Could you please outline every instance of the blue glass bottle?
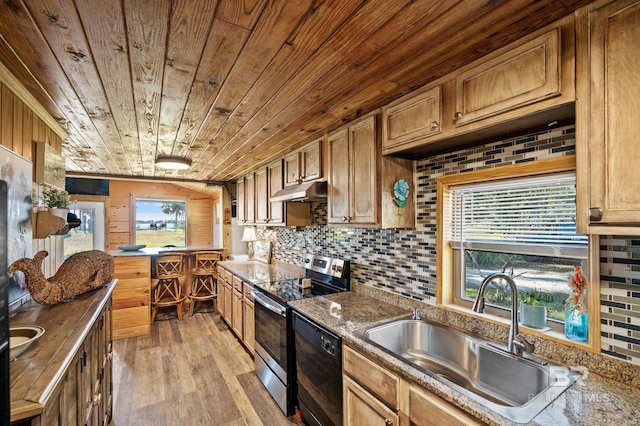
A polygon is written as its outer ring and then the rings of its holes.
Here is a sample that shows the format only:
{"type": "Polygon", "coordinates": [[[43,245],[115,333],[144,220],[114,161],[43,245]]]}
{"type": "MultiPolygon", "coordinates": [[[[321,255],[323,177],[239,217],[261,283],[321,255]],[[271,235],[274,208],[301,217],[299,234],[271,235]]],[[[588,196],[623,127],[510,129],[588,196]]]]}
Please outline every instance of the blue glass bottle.
{"type": "Polygon", "coordinates": [[[573,292],[565,302],[565,323],[564,332],[566,337],[575,341],[588,341],[588,316],[586,291],[582,291],[581,293],[573,292]]]}

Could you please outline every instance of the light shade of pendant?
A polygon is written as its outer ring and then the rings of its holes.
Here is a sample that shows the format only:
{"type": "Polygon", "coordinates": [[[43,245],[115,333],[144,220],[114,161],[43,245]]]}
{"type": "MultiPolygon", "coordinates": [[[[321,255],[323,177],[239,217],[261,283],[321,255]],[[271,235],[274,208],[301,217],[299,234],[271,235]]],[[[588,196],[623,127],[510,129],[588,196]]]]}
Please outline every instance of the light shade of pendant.
{"type": "Polygon", "coordinates": [[[190,168],[192,163],[190,159],[184,157],[168,156],[162,155],[157,157],[155,162],[155,166],[162,169],[181,170],[185,170],[190,168]]]}

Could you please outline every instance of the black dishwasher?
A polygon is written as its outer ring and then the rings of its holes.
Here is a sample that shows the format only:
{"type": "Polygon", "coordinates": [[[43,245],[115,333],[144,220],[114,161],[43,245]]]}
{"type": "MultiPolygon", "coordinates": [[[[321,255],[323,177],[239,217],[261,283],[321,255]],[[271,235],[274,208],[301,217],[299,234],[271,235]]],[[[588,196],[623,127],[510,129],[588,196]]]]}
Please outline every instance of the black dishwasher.
{"type": "Polygon", "coordinates": [[[298,405],[304,421],[310,425],[328,426],[333,425],[338,426],[342,425],[342,372],[341,339],[298,313],[294,311],[292,317],[294,336],[297,382],[297,395],[298,405]]]}

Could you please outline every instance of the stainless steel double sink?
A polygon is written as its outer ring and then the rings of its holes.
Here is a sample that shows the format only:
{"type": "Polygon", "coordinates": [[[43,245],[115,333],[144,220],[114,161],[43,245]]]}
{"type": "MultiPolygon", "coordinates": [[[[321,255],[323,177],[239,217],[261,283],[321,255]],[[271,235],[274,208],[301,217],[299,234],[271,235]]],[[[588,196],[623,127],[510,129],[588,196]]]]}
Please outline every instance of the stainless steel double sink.
{"type": "Polygon", "coordinates": [[[389,352],[396,357],[407,362],[427,374],[506,418],[518,423],[527,423],[577,380],[579,374],[565,367],[548,363],[542,364],[512,354],[492,346],[488,342],[442,325],[423,320],[397,320],[365,331],[365,339],[389,352]]]}

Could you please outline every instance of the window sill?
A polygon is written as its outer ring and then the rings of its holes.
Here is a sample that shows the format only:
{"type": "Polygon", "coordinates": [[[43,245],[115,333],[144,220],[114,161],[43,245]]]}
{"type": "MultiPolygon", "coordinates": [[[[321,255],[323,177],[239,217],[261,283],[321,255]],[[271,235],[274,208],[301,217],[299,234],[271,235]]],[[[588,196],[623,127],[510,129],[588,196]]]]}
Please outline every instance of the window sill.
{"type": "MultiPolygon", "coordinates": [[[[594,333],[599,333],[599,330],[590,330],[589,337],[589,341],[585,342],[579,342],[568,339],[564,334],[553,329],[544,331],[526,326],[520,324],[520,331],[525,334],[534,336],[539,338],[577,348],[586,351],[596,353],[600,353],[600,348],[596,347],[592,344],[594,333]]],[[[451,311],[466,316],[471,317],[497,325],[508,329],[511,323],[509,319],[489,313],[478,313],[468,308],[452,304],[439,304],[438,306],[446,310],[451,311]]]]}

